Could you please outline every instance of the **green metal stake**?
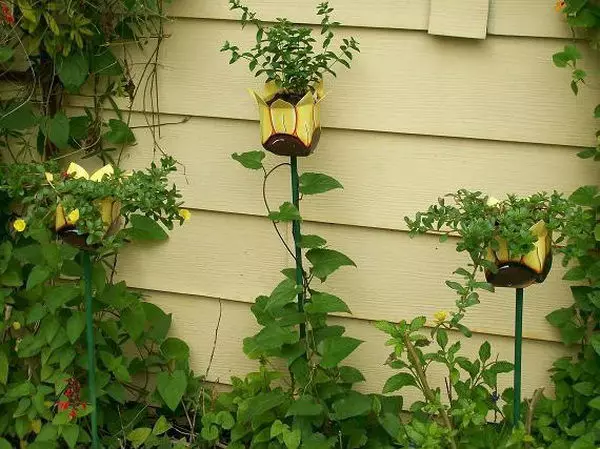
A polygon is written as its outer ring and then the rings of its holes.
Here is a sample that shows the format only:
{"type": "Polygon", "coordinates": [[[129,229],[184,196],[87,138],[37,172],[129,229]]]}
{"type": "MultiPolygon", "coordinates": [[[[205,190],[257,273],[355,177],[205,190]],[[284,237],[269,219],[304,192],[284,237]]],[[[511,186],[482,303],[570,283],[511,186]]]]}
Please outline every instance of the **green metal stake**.
{"type": "Polygon", "coordinates": [[[92,287],[92,265],[90,253],[87,251],[83,251],[83,264],[85,291],[86,323],[86,332],[88,359],[88,385],[90,392],[90,399],[92,410],[91,416],[92,448],[99,449],[96,395],[96,384],[95,355],[93,308],[92,287]]]}
{"type": "MultiPolygon", "coordinates": [[[[304,281],[303,276],[302,253],[300,245],[301,234],[300,225],[300,221],[296,220],[293,223],[293,236],[295,249],[296,269],[296,284],[302,287],[304,281]]],[[[291,156],[291,179],[293,203],[296,208],[300,210],[299,205],[300,201],[299,182],[297,160],[297,156],[291,156]]],[[[298,309],[301,314],[304,310],[304,292],[298,294],[298,309]]],[[[300,323],[300,339],[305,338],[306,332],[306,327],[304,323],[300,323]]]]}
{"type": "Polygon", "coordinates": [[[522,366],[522,341],[523,337],[522,333],[523,327],[523,298],[524,292],[523,288],[516,288],[516,303],[515,326],[515,341],[514,364],[514,393],[513,416],[514,426],[516,427],[520,421],[521,413],[521,388],[522,366]]]}

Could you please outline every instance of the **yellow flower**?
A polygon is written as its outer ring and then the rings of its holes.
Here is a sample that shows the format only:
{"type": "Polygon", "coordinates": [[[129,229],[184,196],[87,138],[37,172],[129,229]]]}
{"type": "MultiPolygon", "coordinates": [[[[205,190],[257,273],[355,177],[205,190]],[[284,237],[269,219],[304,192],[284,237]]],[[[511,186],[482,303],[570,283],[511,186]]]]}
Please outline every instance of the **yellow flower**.
{"type": "Polygon", "coordinates": [[[183,221],[187,221],[191,219],[191,212],[187,209],[182,208],[180,209],[179,210],[179,216],[185,220],[183,221]]]}
{"type": "Polygon", "coordinates": [[[492,207],[498,205],[500,202],[501,201],[493,197],[488,197],[486,203],[487,206],[492,207]]]}
{"type": "Polygon", "coordinates": [[[556,13],[557,12],[561,12],[565,7],[566,6],[566,2],[563,0],[557,0],[555,6],[556,13]]]}
{"type": "Polygon", "coordinates": [[[33,431],[36,435],[40,433],[42,425],[42,424],[41,420],[37,419],[32,421],[31,422],[31,427],[33,431]]]}
{"type": "Polygon", "coordinates": [[[16,219],[13,224],[13,228],[18,232],[22,232],[26,229],[27,225],[27,223],[22,219],[16,219]]]}
{"type": "Polygon", "coordinates": [[[449,312],[441,310],[443,311],[439,311],[434,314],[434,318],[436,323],[440,324],[446,321],[449,312]]]}
{"type": "Polygon", "coordinates": [[[52,173],[46,172],[45,175],[46,180],[50,183],[52,183],[54,181],[54,177],[52,173]]]}
{"type": "Polygon", "coordinates": [[[14,330],[20,330],[21,328],[21,323],[17,321],[13,322],[12,326],[14,330]]]}
{"type": "Polygon", "coordinates": [[[258,102],[262,142],[265,149],[279,155],[290,156],[307,156],[314,150],[319,141],[321,125],[320,120],[320,102],[325,97],[322,84],[316,86],[315,92],[307,92],[295,105],[285,100],[285,99],[294,101],[273,82],[268,82],[265,86],[265,90],[263,94],[251,91],[252,96],[258,102]]]}
{"type": "Polygon", "coordinates": [[[79,209],[75,209],[69,213],[67,217],[67,220],[69,224],[73,225],[79,220],[80,216],[80,214],[79,209]]]}

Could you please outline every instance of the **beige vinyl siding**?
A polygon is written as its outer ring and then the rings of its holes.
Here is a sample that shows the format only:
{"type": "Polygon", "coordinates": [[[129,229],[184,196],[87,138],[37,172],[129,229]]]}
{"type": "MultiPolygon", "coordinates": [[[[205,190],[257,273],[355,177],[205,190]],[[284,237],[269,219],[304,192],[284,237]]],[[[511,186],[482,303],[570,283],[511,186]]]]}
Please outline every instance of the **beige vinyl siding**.
{"type": "MultiPolygon", "coordinates": [[[[300,161],[301,171],[324,171],[341,180],[345,190],[307,199],[302,205],[306,231],[318,233],[357,262],[358,269],[345,268],[331,277],[325,288],[348,302],[354,314],[334,318],[348,327],[348,334],[366,340],[350,361],[367,375],[364,391],[379,391],[390,372],[382,365],[388,355],[384,336],[373,327],[372,320],[398,320],[452,308],[455,298],[443,282],[466,259],[455,251],[453,241],[441,245],[434,235],[410,240],[403,218],[435,201],[439,195],[464,187],[486,191],[498,197],[508,193],[526,194],[557,189],[569,192],[582,184],[597,184],[599,169],[574,155],[594,141],[593,94],[574,98],[568,87],[570,73],[553,68],[550,56],[568,42],[568,31],[556,14],[551,0],[491,0],[486,40],[479,41],[427,35],[430,7],[428,0],[378,0],[377,5],[351,0],[336,0],[340,20],[350,25],[339,32],[358,36],[363,51],[351,72],[340,71],[339,79],[329,83],[330,94],[323,104],[324,135],[315,155],[300,161]]],[[[242,355],[242,339],[258,330],[249,307],[256,296],[269,293],[281,279],[280,269],[293,265],[266,218],[261,196],[261,174],[247,171],[231,160],[230,154],[260,147],[256,109],[246,89],[259,86],[243,65],[228,66],[228,57],[218,51],[224,39],[249,44],[253,31],[241,32],[225,1],[177,0],[171,10],[175,16],[162,52],[160,77],[162,122],[174,122],[189,116],[187,123],[162,127],[160,146],[180,160],[183,168],[173,179],[181,188],[193,219],[175,231],[167,244],[131,248],[120,255],[119,276],[174,314],[174,333],[189,342],[197,372],[204,373],[211,356],[216,325],[222,313],[209,380],[227,384],[231,375],[241,375],[257,366],[242,355]]],[[[558,260],[546,284],[528,288],[525,294],[524,393],[549,383],[547,370],[554,359],[567,353],[554,329],[543,318],[548,312],[571,303],[568,285],[560,280],[564,271],[558,260]]],[[[471,311],[467,322],[477,334],[463,345],[471,354],[488,338],[502,357],[512,361],[513,290],[482,295],[482,303],[471,311]]],[[[314,23],[312,3],[285,0],[253,0],[248,3],[265,17],[288,16],[307,23],[314,23]]],[[[149,132],[138,129],[139,144],[126,153],[125,165],[130,168],[146,166],[154,156],[149,132]]],[[[289,199],[289,176],[283,169],[269,184],[268,195],[273,205],[289,199]]],[[[591,74],[598,71],[594,60],[586,59],[591,74]]],[[[267,165],[282,160],[269,155],[267,165]]],[[[141,116],[134,116],[134,125],[142,124],[141,116]]],[[[282,228],[289,240],[289,228],[282,228]]]]}

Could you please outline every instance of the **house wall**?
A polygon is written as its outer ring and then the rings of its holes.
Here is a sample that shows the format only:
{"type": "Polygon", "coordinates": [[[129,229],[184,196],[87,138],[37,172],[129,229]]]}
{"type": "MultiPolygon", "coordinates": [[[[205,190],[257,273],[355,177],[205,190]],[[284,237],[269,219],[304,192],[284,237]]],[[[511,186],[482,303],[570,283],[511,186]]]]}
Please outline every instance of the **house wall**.
{"type": "MultiPolygon", "coordinates": [[[[434,236],[409,239],[403,217],[426,207],[440,195],[461,188],[480,189],[498,197],[508,193],[526,194],[557,189],[569,192],[581,184],[597,182],[599,172],[591,163],[577,159],[576,152],[594,142],[593,93],[574,98],[568,87],[570,72],[554,68],[550,57],[568,42],[569,32],[549,0],[490,0],[485,40],[429,35],[430,4],[428,0],[380,0],[376,2],[332,1],[344,26],[339,34],[357,36],[362,50],[351,71],[340,71],[337,80],[328,84],[329,95],[323,104],[324,134],[315,155],[300,161],[301,171],[322,171],[339,179],[346,188],[302,202],[306,230],[317,232],[356,261],[358,269],[343,269],[332,277],[327,288],[347,301],[354,314],[336,318],[348,328],[348,334],[366,341],[350,359],[368,378],[362,389],[379,392],[390,371],[382,365],[388,356],[384,335],[373,328],[372,320],[398,320],[453,307],[454,295],[443,283],[464,260],[451,242],[441,245],[434,236]]],[[[164,123],[190,117],[184,124],[162,127],[161,146],[186,168],[174,176],[194,217],[182,228],[175,231],[167,244],[126,252],[120,257],[119,276],[174,314],[175,333],[190,343],[197,372],[205,372],[214,349],[208,380],[227,384],[231,375],[241,375],[257,367],[242,354],[242,340],[257,330],[249,308],[256,296],[270,292],[280,279],[279,269],[293,265],[273,232],[262,205],[261,176],[243,169],[229,157],[231,153],[256,149],[260,145],[256,108],[245,89],[259,85],[243,64],[231,66],[219,50],[224,40],[249,44],[255,35],[250,29],[243,33],[224,1],[176,0],[170,14],[175,16],[161,54],[160,105],[164,123]]],[[[568,286],[560,280],[564,270],[557,265],[545,284],[525,291],[524,395],[548,383],[548,370],[554,359],[566,353],[556,332],[544,321],[545,314],[572,302],[568,286]]],[[[466,320],[476,335],[462,345],[473,354],[486,338],[501,357],[512,361],[513,290],[500,290],[494,294],[485,294],[466,320]]],[[[287,0],[252,0],[247,3],[268,20],[280,15],[308,23],[315,20],[312,3],[287,0]]],[[[128,153],[127,166],[140,168],[153,158],[151,138],[141,130],[139,144],[128,153]]],[[[289,197],[289,175],[283,172],[270,183],[269,196],[275,205],[289,197]]],[[[474,26],[467,11],[464,17],[465,28],[474,26]]],[[[267,164],[279,161],[269,156],[267,164]]]]}

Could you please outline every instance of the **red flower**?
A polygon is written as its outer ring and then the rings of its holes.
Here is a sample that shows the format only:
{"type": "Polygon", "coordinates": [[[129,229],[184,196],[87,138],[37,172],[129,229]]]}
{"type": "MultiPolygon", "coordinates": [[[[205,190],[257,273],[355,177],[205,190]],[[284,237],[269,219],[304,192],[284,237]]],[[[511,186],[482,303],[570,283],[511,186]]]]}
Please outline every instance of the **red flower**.
{"type": "Polygon", "coordinates": [[[69,413],[69,417],[71,420],[75,418],[76,418],[77,414],[76,410],[75,409],[71,409],[71,411],[69,413]]]}
{"type": "Polygon", "coordinates": [[[73,395],[73,392],[71,388],[67,388],[65,391],[65,395],[69,398],[73,395]]]}
{"type": "Polygon", "coordinates": [[[64,411],[68,409],[70,405],[70,402],[66,401],[59,401],[57,404],[59,412],[60,411],[64,411]]]}
{"type": "Polygon", "coordinates": [[[87,407],[87,403],[83,402],[82,404],[81,402],[81,406],[82,410],[86,410],[87,407]]]}
{"type": "Polygon", "coordinates": [[[15,20],[11,10],[6,3],[2,2],[1,6],[2,12],[3,17],[5,21],[12,25],[13,24],[15,23],[15,20]]]}

